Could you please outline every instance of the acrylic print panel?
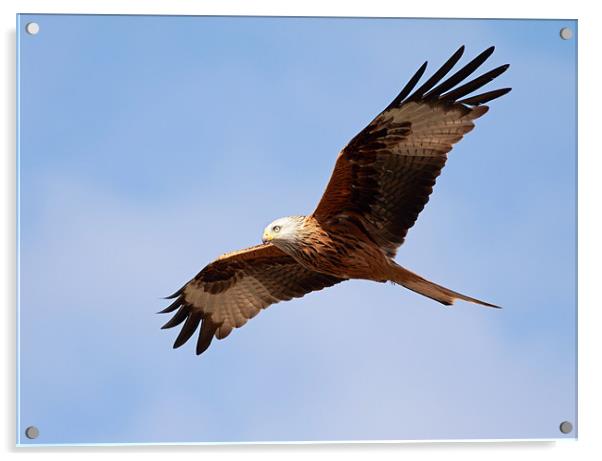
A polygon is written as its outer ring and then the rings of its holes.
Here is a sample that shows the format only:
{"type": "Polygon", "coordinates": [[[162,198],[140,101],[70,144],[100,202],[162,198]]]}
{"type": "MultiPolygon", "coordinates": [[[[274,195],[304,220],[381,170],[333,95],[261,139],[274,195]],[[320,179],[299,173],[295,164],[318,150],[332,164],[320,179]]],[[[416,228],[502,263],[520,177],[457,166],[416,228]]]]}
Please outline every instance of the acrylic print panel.
{"type": "MultiPolygon", "coordinates": [[[[563,20],[481,20],[23,15],[18,17],[19,214],[18,444],[162,443],[576,438],[576,22],[563,20]],[[474,76],[508,63],[511,68],[468,96],[511,86],[512,91],[488,103],[490,110],[453,149],[427,204],[396,255],[396,263],[456,291],[502,306],[500,310],[459,300],[450,308],[397,284],[353,280],[270,307],[196,356],[197,333],[179,349],[171,348],[183,325],[161,331],[173,314],[155,314],[175,300],[164,300],[220,254],[262,243],[261,238],[283,241],[268,223],[281,216],[312,214],[330,177],[339,151],[392,101],[424,61],[430,62],[416,89],[463,44],[466,51],[449,76],[493,44],[496,49],[474,76]],[[565,26],[573,31],[570,40],[559,36],[565,26]],[[36,22],[37,34],[25,29],[36,22]]],[[[364,135],[347,156],[349,200],[362,200],[351,220],[348,203],[336,200],[329,214],[364,230],[337,234],[342,241],[361,234],[379,248],[400,239],[403,207],[384,219],[378,205],[390,211],[395,200],[416,205],[428,184],[399,178],[398,171],[434,171],[455,126],[467,127],[456,112],[423,95],[394,110],[380,133],[364,135]],[[449,115],[455,124],[420,139],[420,119],[404,111],[410,104],[449,115]],[[375,217],[398,233],[386,238],[369,221],[375,217]],[[383,163],[385,157],[404,154],[403,163],[383,163]],[[408,162],[411,151],[428,160],[408,162]],[[401,183],[409,192],[394,192],[401,183]]],[[[271,301],[333,283],[333,273],[302,279],[291,273],[289,259],[303,271],[310,270],[284,251],[268,276],[258,260],[213,268],[178,306],[210,302],[203,287],[240,283],[235,299],[259,292],[271,301]]],[[[239,316],[225,317],[215,298],[194,315],[213,309],[205,334],[239,316]]],[[[340,277],[359,261],[382,261],[363,256],[332,266],[340,277]]],[[[255,300],[240,308],[250,316],[265,299],[255,300]]],[[[290,220],[280,224],[282,232],[300,229],[290,220]]]]}

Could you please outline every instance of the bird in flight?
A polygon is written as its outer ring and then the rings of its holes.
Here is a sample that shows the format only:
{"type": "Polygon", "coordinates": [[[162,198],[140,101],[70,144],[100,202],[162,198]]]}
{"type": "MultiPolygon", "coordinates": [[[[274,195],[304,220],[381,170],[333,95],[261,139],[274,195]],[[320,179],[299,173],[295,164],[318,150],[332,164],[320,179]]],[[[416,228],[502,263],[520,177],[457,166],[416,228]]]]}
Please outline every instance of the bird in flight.
{"type": "Polygon", "coordinates": [[[454,144],[474,128],[474,121],[488,111],[487,103],[509,92],[510,87],[480,93],[477,91],[507,70],[509,65],[500,66],[464,83],[493,53],[494,47],[490,47],[443,81],[464,53],[463,45],[429,78],[416,88],[427,67],[426,61],[388,106],[348,143],[338,155],[331,178],[317,207],[311,215],[279,218],[268,225],[263,232],[263,244],[223,255],[209,264],[179,290],[168,298],[175,301],[160,313],[176,312],[162,328],[171,328],[183,324],[173,348],[181,347],[200,327],[195,352],[201,355],[215,338],[222,339],[267,307],[278,302],[300,297],[350,279],[363,279],[378,282],[393,282],[445,305],[450,305],[457,299],[491,307],[497,306],[459,293],[427,280],[396,263],[394,258],[407,233],[428,201],[437,177],[440,173],[454,144]]]}

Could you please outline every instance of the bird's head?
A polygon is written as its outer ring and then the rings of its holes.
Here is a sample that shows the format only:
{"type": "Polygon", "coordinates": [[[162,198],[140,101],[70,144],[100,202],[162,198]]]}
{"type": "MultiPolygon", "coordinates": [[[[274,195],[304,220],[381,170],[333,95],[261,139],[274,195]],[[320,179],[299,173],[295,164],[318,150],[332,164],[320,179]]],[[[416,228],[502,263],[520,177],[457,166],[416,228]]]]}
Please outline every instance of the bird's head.
{"type": "Polygon", "coordinates": [[[290,216],[286,217],[280,218],[270,223],[264,230],[262,240],[265,243],[271,242],[276,245],[279,243],[292,242],[298,238],[300,228],[303,226],[304,216],[290,216]]]}

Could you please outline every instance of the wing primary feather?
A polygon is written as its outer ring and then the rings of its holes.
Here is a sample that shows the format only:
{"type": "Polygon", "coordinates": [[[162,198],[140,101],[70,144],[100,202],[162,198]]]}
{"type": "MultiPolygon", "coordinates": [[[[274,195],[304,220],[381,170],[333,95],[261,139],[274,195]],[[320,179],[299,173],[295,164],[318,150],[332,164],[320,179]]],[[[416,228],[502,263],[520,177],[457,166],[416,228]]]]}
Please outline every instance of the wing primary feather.
{"type": "Polygon", "coordinates": [[[458,101],[458,103],[468,105],[477,106],[488,102],[498,98],[506,94],[511,91],[511,88],[504,88],[495,90],[477,95],[458,101]]]}
{"type": "Polygon", "coordinates": [[[463,55],[465,48],[463,44],[430,78],[413,93],[408,100],[414,100],[419,99],[436,84],[450,71],[463,55]]]}
{"type": "Polygon", "coordinates": [[[424,62],[423,64],[403,88],[399,94],[395,98],[387,107],[385,110],[395,107],[399,106],[402,101],[408,96],[413,89],[424,73],[427,67],[428,62],[424,62]]]}
{"type": "Polygon", "coordinates": [[[458,99],[463,97],[480,88],[490,82],[503,73],[509,68],[509,63],[496,68],[455,89],[442,95],[440,99],[450,102],[454,102],[458,99]]]}
{"type": "Polygon", "coordinates": [[[182,294],[185,287],[185,286],[181,288],[176,292],[171,295],[164,298],[162,299],[173,299],[181,295],[182,294]]]}
{"type": "MultiPolygon", "coordinates": [[[[158,313],[162,314],[163,313],[168,313],[172,312],[182,305],[183,303],[183,298],[179,298],[174,301],[174,302],[164,309],[158,312],[158,313]]],[[[167,298],[165,299],[169,299],[171,298],[167,298]]]]}
{"type": "Polygon", "coordinates": [[[494,51],[495,47],[491,46],[447,79],[424,95],[425,98],[436,98],[445,92],[449,90],[462,81],[475,71],[479,67],[481,66],[494,51]]]}
{"type": "Polygon", "coordinates": [[[183,305],[171,319],[165,324],[160,329],[168,329],[176,326],[183,322],[188,316],[190,310],[188,305],[183,305]]]}
{"type": "Polygon", "coordinates": [[[200,313],[194,312],[190,312],[173,346],[173,348],[177,348],[184,344],[190,338],[197,328],[200,322],[202,317],[200,313]]]}
{"type": "Polygon", "coordinates": [[[211,321],[210,316],[206,316],[201,323],[201,327],[199,336],[197,341],[196,350],[196,354],[199,355],[203,353],[210,345],[217,329],[219,328],[219,324],[215,324],[215,323],[211,321]]]}

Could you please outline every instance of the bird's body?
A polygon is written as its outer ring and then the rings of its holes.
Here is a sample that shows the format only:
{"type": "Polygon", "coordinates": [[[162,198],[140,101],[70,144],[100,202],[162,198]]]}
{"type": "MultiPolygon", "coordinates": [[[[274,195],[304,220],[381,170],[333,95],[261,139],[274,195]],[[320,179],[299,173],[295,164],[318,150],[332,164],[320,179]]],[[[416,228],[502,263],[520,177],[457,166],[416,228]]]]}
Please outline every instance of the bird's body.
{"type": "Polygon", "coordinates": [[[295,233],[295,238],[289,239],[266,239],[292,257],[300,264],[308,269],[346,279],[364,279],[382,282],[386,281],[389,270],[390,260],[382,250],[370,239],[369,235],[364,232],[353,223],[346,220],[341,220],[332,224],[326,228],[321,225],[319,221],[311,216],[288,218],[294,221],[300,218],[299,225],[295,233]]]}
{"type": "Polygon", "coordinates": [[[161,312],[177,312],[163,328],[169,328],[184,323],[173,347],[178,347],[187,341],[201,324],[197,345],[197,355],[205,351],[214,337],[221,339],[269,305],[317,291],[349,279],[362,279],[380,282],[391,281],[446,305],[459,299],[491,307],[497,306],[459,293],[429,281],[398,265],[394,260],[398,248],[426,204],[453,145],[474,128],[474,120],[485,114],[489,108],[483,104],[508,93],[509,87],[463,98],[505,72],[508,66],[500,66],[462,85],[456,86],[474,72],[493,52],[492,46],[446,80],[440,82],[462,56],[463,46],[418,89],[414,90],[426,67],[426,62],[384,111],[350,141],[338,156],[332,176],[316,209],[311,215],[279,218],[265,228],[261,245],[223,255],[209,265],[171,297],[175,301],[161,312]]]}

